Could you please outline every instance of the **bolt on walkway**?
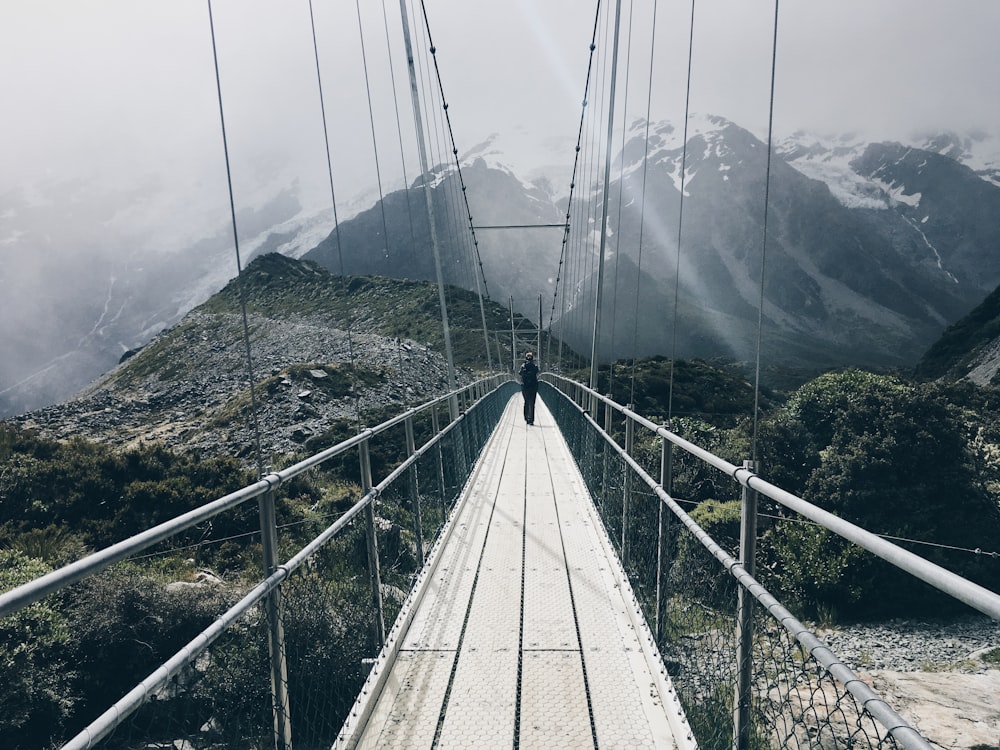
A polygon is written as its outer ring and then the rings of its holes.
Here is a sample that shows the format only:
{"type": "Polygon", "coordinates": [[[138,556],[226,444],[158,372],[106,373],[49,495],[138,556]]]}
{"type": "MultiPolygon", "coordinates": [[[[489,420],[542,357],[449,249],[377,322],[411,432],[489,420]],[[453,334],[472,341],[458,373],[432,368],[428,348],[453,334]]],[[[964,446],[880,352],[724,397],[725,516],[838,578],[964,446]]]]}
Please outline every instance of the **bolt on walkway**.
{"type": "Polygon", "coordinates": [[[371,748],[606,748],[695,747],[686,722],[659,660],[582,478],[549,411],[539,398],[534,426],[526,426],[520,416],[522,399],[513,397],[478,464],[454,517],[447,542],[438,549],[414,600],[407,628],[396,635],[395,658],[377,664],[361,699],[337,746],[371,748]]]}

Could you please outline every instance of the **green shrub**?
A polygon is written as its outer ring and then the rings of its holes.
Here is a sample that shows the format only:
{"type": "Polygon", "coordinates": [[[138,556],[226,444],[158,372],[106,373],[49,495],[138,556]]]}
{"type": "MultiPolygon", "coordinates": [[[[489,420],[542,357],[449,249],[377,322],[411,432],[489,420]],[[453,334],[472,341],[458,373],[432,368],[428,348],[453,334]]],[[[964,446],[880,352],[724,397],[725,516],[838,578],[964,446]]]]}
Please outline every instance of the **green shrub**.
{"type": "MultiPolygon", "coordinates": [[[[58,602],[49,597],[0,619],[0,715],[0,735],[12,743],[4,746],[17,750],[47,746],[51,737],[57,736],[71,714],[78,699],[75,683],[76,675],[70,655],[71,626],[67,619],[58,609],[58,602]]],[[[50,568],[41,561],[12,550],[0,550],[0,591],[6,591],[49,572],[50,568]]]]}
{"type": "MultiPolygon", "coordinates": [[[[736,580],[724,570],[719,562],[692,534],[685,531],[678,536],[677,552],[669,573],[669,580],[676,592],[684,597],[727,612],[735,610],[736,580]]],[[[738,556],[740,530],[740,502],[720,502],[710,499],[702,502],[689,515],[726,553],[738,556]]]]}

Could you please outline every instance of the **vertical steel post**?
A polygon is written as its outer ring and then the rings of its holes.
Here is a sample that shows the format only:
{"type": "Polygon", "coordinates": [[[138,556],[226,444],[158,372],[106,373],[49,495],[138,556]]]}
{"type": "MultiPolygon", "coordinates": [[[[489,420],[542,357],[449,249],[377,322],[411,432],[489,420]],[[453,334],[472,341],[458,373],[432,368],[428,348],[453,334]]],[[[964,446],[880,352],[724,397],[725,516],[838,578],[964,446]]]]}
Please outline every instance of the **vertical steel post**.
{"type": "MultiPolygon", "coordinates": [[[[627,535],[629,528],[629,508],[632,482],[630,468],[623,460],[623,498],[622,521],[622,536],[621,545],[623,566],[627,565],[628,555],[627,535]]],[[[625,453],[630,456],[633,452],[634,440],[634,420],[630,417],[626,417],[625,453]]],[[[633,408],[633,404],[628,404],[629,410],[633,408]]]]}
{"type": "MultiPolygon", "coordinates": [[[[446,490],[443,460],[443,450],[439,439],[435,444],[438,463],[438,468],[440,495],[441,522],[443,527],[447,515],[446,508],[446,490]]],[[[435,437],[439,437],[440,431],[438,409],[436,405],[431,408],[432,422],[432,430],[435,437]]]]}
{"type": "MultiPolygon", "coordinates": [[[[422,526],[422,520],[417,469],[416,462],[410,466],[408,471],[409,477],[409,492],[412,511],[414,515],[414,529],[417,552],[417,564],[420,569],[424,564],[424,552],[422,526]]],[[[407,455],[408,459],[415,454],[415,443],[413,421],[412,416],[407,416],[404,424],[407,455]]]]}
{"type": "Polygon", "coordinates": [[[543,318],[542,305],[542,297],[539,293],[538,302],[538,316],[537,336],[535,356],[536,364],[541,371],[542,365],[541,358],[542,360],[542,322],[543,318]]]}
{"type": "MultiPolygon", "coordinates": [[[[664,503],[658,499],[658,530],[657,555],[655,605],[655,633],[657,644],[661,643],[663,632],[662,622],[663,604],[663,588],[662,584],[665,547],[667,534],[669,528],[670,516],[665,511],[664,503]]],[[[672,493],[672,443],[662,436],[661,444],[660,485],[668,495],[672,493]]],[[[669,429],[669,423],[664,423],[664,429],[669,429]]]]}
{"type": "MultiPolygon", "coordinates": [[[[400,0],[401,20],[408,66],[414,120],[423,187],[436,275],[438,293],[448,371],[449,390],[454,392],[456,385],[454,362],[441,260],[440,246],[438,240],[431,182],[419,95],[410,35],[410,29],[405,0],[400,0]]],[[[454,407],[452,407],[452,418],[454,418],[454,407]]]]}
{"type": "MultiPolygon", "coordinates": [[[[609,455],[611,448],[607,441],[603,441],[602,457],[603,456],[601,495],[600,500],[602,508],[605,504],[604,502],[609,494],[608,487],[608,473],[609,455]]],[[[611,434],[612,418],[612,408],[606,402],[604,414],[604,432],[609,435],[611,434]]]]}
{"type": "MultiPolygon", "coordinates": [[[[283,626],[283,605],[281,588],[277,587],[266,597],[265,606],[268,629],[268,642],[270,662],[274,736],[276,750],[292,750],[292,746],[286,657],[283,626]]],[[[277,537],[274,489],[260,496],[258,502],[265,576],[269,576],[277,569],[278,563],[277,537]]]]}
{"type": "Polygon", "coordinates": [[[517,359],[517,350],[515,336],[512,296],[509,296],[510,328],[511,326],[512,358],[512,372],[516,374],[518,370],[517,359]]]}
{"type": "MultiPolygon", "coordinates": [[[[372,498],[365,507],[368,565],[372,591],[372,601],[376,612],[375,623],[375,629],[379,649],[385,641],[385,627],[381,583],[378,543],[375,525],[374,510],[374,498],[372,498]]],[[[367,496],[372,488],[372,480],[369,447],[369,441],[366,437],[359,445],[362,488],[362,495],[367,496]]]]}
{"type": "MultiPolygon", "coordinates": [[[[738,586],[736,631],[736,645],[737,676],[733,707],[733,750],[746,750],[750,747],[751,729],[752,633],[754,599],[743,586],[738,586]]],[[[741,564],[751,576],[755,575],[755,558],[757,527],[757,494],[744,485],[742,491],[740,549],[741,564]]],[[[744,460],[743,468],[754,472],[754,462],[744,460]]]]}

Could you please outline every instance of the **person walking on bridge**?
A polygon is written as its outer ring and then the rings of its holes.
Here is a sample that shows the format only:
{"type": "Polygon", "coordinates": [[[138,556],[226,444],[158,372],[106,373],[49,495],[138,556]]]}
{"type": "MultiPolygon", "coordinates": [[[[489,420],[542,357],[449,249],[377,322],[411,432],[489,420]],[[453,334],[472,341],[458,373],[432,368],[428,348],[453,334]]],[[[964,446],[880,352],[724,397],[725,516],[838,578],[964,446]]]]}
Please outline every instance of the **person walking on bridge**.
{"type": "Polygon", "coordinates": [[[521,381],[524,404],[523,411],[524,418],[527,425],[533,425],[534,419],[535,402],[538,388],[538,374],[539,370],[533,359],[533,355],[530,351],[525,354],[525,359],[518,372],[521,381]]]}

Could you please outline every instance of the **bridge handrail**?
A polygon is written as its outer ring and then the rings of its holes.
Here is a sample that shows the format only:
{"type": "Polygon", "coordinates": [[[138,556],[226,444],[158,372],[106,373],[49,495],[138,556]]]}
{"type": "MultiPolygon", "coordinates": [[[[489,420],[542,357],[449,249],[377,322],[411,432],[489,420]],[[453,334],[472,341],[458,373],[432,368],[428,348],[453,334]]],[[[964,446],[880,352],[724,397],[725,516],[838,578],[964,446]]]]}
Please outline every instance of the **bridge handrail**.
{"type": "Polygon", "coordinates": [[[900,569],[922,580],[935,588],[996,619],[1000,619],[1000,595],[962,577],[768,482],[750,470],[733,464],[697,446],[662,426],[656,424],[626,407],[574,380],[547,372],[543,377],[554,385],[561,383],[572,387],[611,408],[730,476],[741,485],[757,492],[817,523],[832,532],[865,549],[900,569]]]}
{"type": "MultiPolygon", "coordinates": [[[[458,428],[465,415],[460,413],[457,418],[444,427],[371,489],[333,523],[252,589],[245,596],[189,642],[63,746],[62,750],[86,750],[108,735],[129,715],[135,711],[156,691],[213,644],[235,621],[264,599],[318,550],[343,529],[422,456],[432,449],[450,433],[458,428]]],[[[270,474],[252,487],[265,483],[264,491],[318,463],[317,458],[321,456],[326,460],[362,442],[365,438],[398,424],[425,409],[441,404],[461,392],[480,386],[488,393],[510,378],[501,374],[481,380],[455,392],[433,400],[364,431],[341,443],[281,471],[270,474]],[[272,477],[278,480],[273,484],[267,484],[272,477]]]]}
{"type": "Polygon", "coordinates": [[[851,693],[867,713],[880,722],[900,745],[911,750],[930,750],[933,746],[849,667],[836,657],[833,651],[792,614],[749,573],[743,565],[724,550],[677,503],[656,480],[649,475],[617,442],[600,427],[589,413],[581,409],[586,419],[609,446],[639,477],[722,565],[796,641],[851,693]]]}
{"type": "MultiPolygon", "coordinates": [[[[404,412],[280,471],[268,473],[256,482],[82,558],[8,591],[0,594],[0,618],[7,616],[57,591],[103,570],[113,564],[127,558],[206,520],[276,488],[286,481],[358,445],[368,439],[430,409],[437,407],[455,397],[479,388],[494,388],[510,377],[505,375],[492,375],[469,384],[404,412]]],[[[458,422],[451,422],[420,450],[424,450],[458,422]]]]}

